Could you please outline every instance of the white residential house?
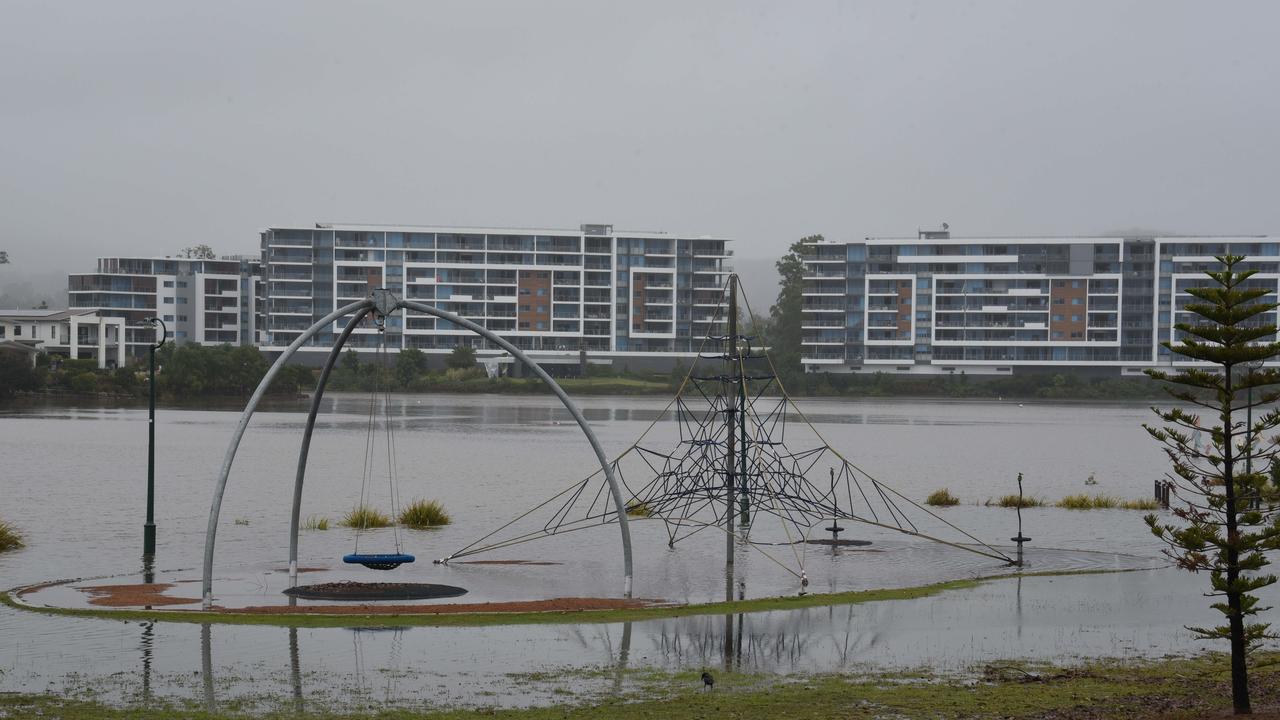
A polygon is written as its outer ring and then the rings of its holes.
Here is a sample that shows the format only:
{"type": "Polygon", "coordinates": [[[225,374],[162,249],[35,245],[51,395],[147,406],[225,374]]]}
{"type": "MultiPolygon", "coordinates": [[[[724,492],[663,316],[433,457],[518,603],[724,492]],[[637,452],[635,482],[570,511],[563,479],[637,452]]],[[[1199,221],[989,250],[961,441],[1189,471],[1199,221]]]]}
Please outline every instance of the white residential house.
{"type": "Polygon", "coordinates": [[[33,310],[0,310],[0,342],[22,344],[37,351],[78,359],[96,359],[99,368],[122,367],[126,364],[125,318],[105,317],[93,310],[61,310],[37,309],[33,310]]]}

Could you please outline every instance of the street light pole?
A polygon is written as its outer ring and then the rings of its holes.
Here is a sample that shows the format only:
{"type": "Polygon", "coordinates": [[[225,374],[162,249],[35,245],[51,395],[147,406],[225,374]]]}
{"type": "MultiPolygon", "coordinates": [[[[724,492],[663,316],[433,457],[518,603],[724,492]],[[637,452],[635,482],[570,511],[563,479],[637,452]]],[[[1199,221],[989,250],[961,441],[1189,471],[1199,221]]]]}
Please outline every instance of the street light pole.
{"type": "Polygon", "coordinates": [[[150,382],[149,403],[149,420],[147,496],[146,519],[144,527],[144,556],[151,556],[155,555],[156,539],[154,515],[155,437],[155,403],[156,399],[155,356],[156,351],[163,346],[168,336],[167,325],[159,317],[150,317],[145,320],[153,326],[159,325],[161,331],[159,342],[149,345],[149,378],[150,382]]]}

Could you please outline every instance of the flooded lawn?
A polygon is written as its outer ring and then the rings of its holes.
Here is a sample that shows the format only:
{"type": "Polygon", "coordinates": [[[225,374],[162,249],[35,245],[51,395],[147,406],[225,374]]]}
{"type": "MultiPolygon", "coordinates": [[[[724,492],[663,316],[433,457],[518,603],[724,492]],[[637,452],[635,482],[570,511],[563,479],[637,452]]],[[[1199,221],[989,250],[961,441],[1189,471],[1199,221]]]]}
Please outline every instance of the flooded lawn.
{"type": "MultiPolygon", "coordinates": [[[[616,623],[376,630],[143,623],[47,616],[0,607],[0,691],[87,691],[117,702],[148,696],[211,702],[260,698],[358,705],[362,702],[505,705],[564,702],[560,673],[575,673],[574,691],[605,694],[631,682],[634,670],[727,667],[770,673],[921,667],[953,673],[1002,657],[1070,661],[1099,656],[1154,657],[1203,649],[1181,626],[1213,622],[1200,579],[1168,568],[1122,573],[1005,579],[921,598],[782,611],[616,623]]],[[[590,473],[595,459],[577,429],[551,398],[405,396],[394,406],[401,497],[440,499],[454,523],[425,531],[400,531],[402,543],[419,561],[385,573],[346,566],[340,560],[354,546],[354,533],[335,522],[360,500],[366,398],[337,395],[327,401],[313,444],[302,516],[328,517],[331,530],[303,530],[300,557],[306,583],[351,580],[442,583],[467,589],[463,597],[425,602],[504,602],[566,597],[619,597],[622,559],[616,526],[602,527],[467,558],[528,563],[432,565],[590,473]]],[[[1017,529],[1014,511],[980,503],[1016,491],[1015,476],[1023,471],[1028,494],[1051,500],[1082,492],[1146,499],[1163,468],[1159,452],[1139,426],[1151,414],[1142,406],[1081,406],[992,403],[812,401],[801,405],[831,444],[887,484],[916,500],[946,486],[962,503],[938,512],[947,520],[1005,549],[1017,529]]],[[[0,556],[0,586],[11,587],[57,579],[111,576],[98,585],[139,582],[146,458],[146,410],[37,407],[0,414],[0,457],[10,470],[0,477],[0,514],[26,531],[29,548],[0,556]]],[[[738,546],[733,583],[725,584],[723,535],[704,534],[670,549],[659,521],[635,522],[635,596],[682,604],[791,594],[915,586],[1009,572],[1001,562],[883,530],[853,525],[841,536],[872,541],[868,547],[836,548],[794,543],[779,525],[750,528],[757,548],[738,546]]],[[[215,590],[220,604],[235,607],[286,602],[289,505],[303,414],[291,407],[258,414],[238,456],[220,519],[215,590]]],[[[172,598],[195,598],[213,481],[237,414],[169,408],[159,413],[157,472],[158,576],[172,598]]],[[[1134,510],[1073,511],[1044,507],[1023,510],[1029,571],[1160,568],[1157,543],[1134,510]]],[[[623,451],[660,414],[664,401],[593,397],[581,403],[610,455],[623,451]]],[[[89,606],[81,581],[41,592],[50,605],[89,606]]],[[[385,551],[394,544],[390,529],[362,533],[360,550],[385,551]]],[[[369,490],[372,503],[386,505],[386,487],[369,490]]],[[[676,429],[657,427],[674,446],[676,429]]]]}

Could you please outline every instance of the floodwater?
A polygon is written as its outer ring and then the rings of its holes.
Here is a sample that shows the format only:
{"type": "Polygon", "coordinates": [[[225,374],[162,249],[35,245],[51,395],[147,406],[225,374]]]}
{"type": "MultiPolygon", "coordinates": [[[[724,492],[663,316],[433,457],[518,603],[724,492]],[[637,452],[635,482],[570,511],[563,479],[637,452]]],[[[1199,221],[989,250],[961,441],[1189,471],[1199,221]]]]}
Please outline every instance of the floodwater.
{"type": "MultiPolygon", "coordinates": [[[[1030,570],[1159,568],[1114,574],[1006,579],[926,598],[792,611],[609,624],[383,630],[201,626],[60,618],[0,608],[0,691],[62,691],[126,702],[155,697],[200,703],[261,701],[303,704],[498,705],[562,702],[633,688],[633,670],[726,667],[773,673],[920,667],[956,672],[1001,659],[1070,661],[1091,657],[1150,657],[1202,650],[1182,626],[1213,623],[1200,578],[1165,567],[1140,512],[1113,510],[1079,512],[1037,507],[1022,513],[1030,570]],[[591,670],[566,682],[555,673],[591,670]]],[[[622,588],[618,527],[598,527],[467,558],[533,560],[551,565],[433,565],[591,473],[598,465],[577,427],[552,397],[409,396],[396,398],[392,410],[401,498],[438,498],[453,516],[453,525],[428,531],[400,531],[400,542],[420,561],[386,574],[344,567],[338,559],[356,546],[352,530],[303,531],[300,561],[349,578],[446,583],[469,589],[458,602],[582,595],[616,597],[622,588]]],[[[1027,493],[1052,500],[1080,491],[1146,499],[1163,469],[1162,455],[1140,426],[1152,416],[1146,406],[1021,404],[1011,402],[803,401],[800,406],[832,447],[883,482],[916,501],[944,485],[963,502],[938,514],[1005,552],[1017,528],[1015,512],[979,503],[1016,490],[1015,476],[1024,472],[1027,493]]],[[[25,530],[29,548],[0,556],[0,585],[10,587],[49,580],[138,574],[146,473],[146,409],[39,406],[0,411],[0,515],[25,530]]],[[[750,531],[757,548],[738,546],[732,594],[747,597],[796,594],[802,572],[814,592],[904,586],[1008,572],[1002,563],[961,550],[850,523],[844,535],[874,543],[860,551],[796,544],[781,523],[758,522],[750,531]]],[[[237,457],[219,523],[215,594],[243,604],[274,598],[286,584],[289,503],[305,407],[288,405],[257,414],[237,457]]],[[[239,413],[162,407],[157,421],[157,561],[163,577],[198,578],[213,481],[239,413]]],[[[302,513],[336,520],[360,500],[367,433],[368,398],[337,394],[326,399],[313,442],[302,513]]],[[[670,549],[660,521],[635,522],[635,596],[690,603],[725,598],[724,535],[706,531],[670,549]]],[[[581,406],[611,457],[625,450],[656,420],[644,446],[671,450],[679,436],[657,399],[585,398],[581,406]]],[[[366,500],[386,510],[390,501],[385,468],[376,464],[366,500]]],[[[393,531],[363,533],[359,549],[381,553],[395,547],[393,531]]],[[[793,417],[786,440],[792,451],[821,444],[793,417]]]]}

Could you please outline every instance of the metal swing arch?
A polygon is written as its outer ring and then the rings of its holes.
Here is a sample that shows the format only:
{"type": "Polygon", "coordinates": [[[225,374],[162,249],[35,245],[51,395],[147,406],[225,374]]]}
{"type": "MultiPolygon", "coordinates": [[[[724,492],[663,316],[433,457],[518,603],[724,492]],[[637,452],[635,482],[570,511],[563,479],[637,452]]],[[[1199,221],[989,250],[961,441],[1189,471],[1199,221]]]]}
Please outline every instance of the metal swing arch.
{"type": "Polygon", "coordinates": [[[332,348],[317,382],[304,432],[296,475],[290,526],[289,574],[291,582],[296,582],[301,495],[310,443],[320,402],[331,371],[351,333],[366,314],[376,310],[385,315],[400,309],[409,309],[442,319],[471,331],[497,345],[527,366],[554,393],[577,423],[591,446],[605,476],[619,519],[624,569],[624,597],[631,597],[633,581],[632,545],[625,503],[612,467],[597,438],[579,409],[560,386],[536,362],[507,340],[470,320],[427,304],[399,298],[387,289],[376,289],[368,297],[339,308],[322,318],[301,334],[276,358],[251,396],[237,424],[220,468],[214,491],[206,533],[202,579],[202,605],[207,610],[213,605],[212,576],[218,520],[226,487],[238,447],[250,420],[267,389],[286,362],[311,338],[343,317],[353,315],[332,348]]]}

